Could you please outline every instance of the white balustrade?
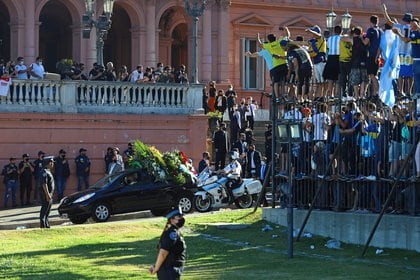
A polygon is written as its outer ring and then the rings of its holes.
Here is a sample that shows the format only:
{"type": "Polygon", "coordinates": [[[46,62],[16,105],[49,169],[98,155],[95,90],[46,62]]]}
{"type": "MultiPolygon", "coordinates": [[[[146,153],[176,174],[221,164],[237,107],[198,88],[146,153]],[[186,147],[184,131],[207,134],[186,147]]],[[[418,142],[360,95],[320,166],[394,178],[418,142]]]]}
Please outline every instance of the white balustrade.
{"type": "Polygon", "coordinates": [[[0,112],[29,112],[86,113],[139,114],[187,114],[202,113],[202,95],[203,85],[197,85],[149,83],[114,82],[100,81],[81,81],[63,80],[59,81],[45,80],[22,80],[14,79],[10,87],[9,94],[5,97],[0,97],[0,112]]]}

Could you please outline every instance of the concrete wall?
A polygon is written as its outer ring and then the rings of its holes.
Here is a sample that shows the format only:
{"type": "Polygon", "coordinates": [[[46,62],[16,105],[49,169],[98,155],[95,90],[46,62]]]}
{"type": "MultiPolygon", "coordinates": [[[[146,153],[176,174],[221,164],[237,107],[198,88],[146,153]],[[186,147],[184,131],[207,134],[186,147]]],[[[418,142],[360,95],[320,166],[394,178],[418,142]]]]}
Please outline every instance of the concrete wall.
{"type": "MultiPolygon", "coordinates": [[[[365,244],[374,225],[378,216],[377,214],[365,214],[343,213],[323,211],[313,211],[309,220],[305,228],[305,232],[332,238],[348,243],[361,245],[365,244]]],[[[420,251],[420,217],[392,215],[384,215],[382,220],[370,244],[372,246],[383,248],[393,248],[420,251]]],[[[263,219],[283,226],[287,226],[287,209],[274,208],[263,208],[263,219]]],[[[294,210],[294,228],[300,228],[307,212],[302,210],[294,210]]]]}
{"type": "MultiPolygon", "coordinates": [[[[203,115],[136,115],[64,114],[17,113],[0,113],[0,168],[8,163],[9,156],[16,157],[19,164],[22,154],[29,153],[32,160],[36,159],[38,150],[42,150],[48,155],[57,155],[60,149],[66,149],[72,175],[67,184],[66,195],[74,192],[77,188],[74,159],[78,154],[80,147],[88,149],[87,154],[92,161],[91,178],[91,184],[104,175],[104,158],[107,147],[119,147],[121,152],[125,151],[128,142],[138,139],[150,145],[154,145],[162,152],[175,149],[182,150],[193,159],[194,165],[198,165],[202,153],[206,148],[207,117],[203,115]]],[[[0,208],[3,208],[4,188],[3,185],[0,189],[0,208]]]]}

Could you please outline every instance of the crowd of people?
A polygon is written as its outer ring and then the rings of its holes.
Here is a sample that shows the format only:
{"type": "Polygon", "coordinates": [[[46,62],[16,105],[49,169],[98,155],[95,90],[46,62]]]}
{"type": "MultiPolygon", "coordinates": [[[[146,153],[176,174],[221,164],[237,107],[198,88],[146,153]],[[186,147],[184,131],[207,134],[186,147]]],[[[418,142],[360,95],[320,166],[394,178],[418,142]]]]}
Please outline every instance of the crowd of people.
{"type": "MultiPolygon", "coordinates": [[[[54,161],[54,166],[52,170],[56,188],[56,197],[59,202],[64,197],[68,179],[71,173],[69,161],[66,157],[66,150],[60,149],[57,156],[53,157],[52,156],[46,157],[45,151],[38,151],[36,160],[31,160],[30,154],[26,153],[22,155],[22,159],[19,163],[16,157],[9,157],[9,163],[2,168],[3,182],[5,187],[4,208],[22,206],[28,206],[41,203],[44,196],[42,188],[43,176],[44,170],[50,159],[54,161]],[[20,204],[17,196],[19,189],[20,204]]],[[[126,150],[121,154],[118,147],[108,147],[104,160],[104,174],[110,175],[123,170],[128,167],[128,158],[134,155],[133,144],[129,142],[126,150]]],[[[74,159],[75,167],[75,174],[77,177],[77,191],[89,188],[89,179],[91,168],[91,162],[88,156],[86,148],[80,148],[78,156],[74,159]]]]}
{"type": "MultiPolygon", "coordinates": [[[[288,174],[290,168],[296,180],[319,179],[330,182],[334,181],[349,182],[363,187],[350,189],[357,194],[353,210],[380,209],[385,197],[379,198],[393,182],[398,181],[402,193],[407,186],[420,183],[420,110],[418,101],[420,92],[420,31],[419,20],[410,13],[403,14],[402,23],[390,18],[384,5],[385,26],[383,31],[379,26],[379,16],[370,16],[371,25],[364,34],[362,27],[353,27],[344,35],[341,26],[334,27],[334,33],[327,37],[317,25],[306,30],[310,37],[306,43],[301,35],[293,40],[287,27],[280,27],[281,39],[270,33],[266,42],[260,42],[261,51],[244,54],[249,57],[263,57],[269,70],[273,86],[273,95],[278,101],[278,119],[292,119],[301,123],[303,135],[302,143],[293,144],[290,155],[292,164],[288,166],[289,152],[286,144],[279,144],[275,151],[279,175],[288,174]],[[372,182],[376,189],[367,190],[363,182],[372,182]],[[408,158],[408,163],[401,172],[404,161],[408,158]]],[[[209,112],[216,110],[223,113],[228,109],[230,133],[226,133],[227,125],[220,120],[219,128],[213,135],[215,169],[224,168],[226,152],[236,149],[243,160],[243,176],[251,177],[252,173],[246,165],[254,165],[254,159],[248,157],[249,151],[253,152],[252,137],[247,137],[247,132],[253,128],[252,112],[254,108],[252,100],[242,100],[238,105],[232,86],[225,92],[217,90],[213,81],[203,96],[203,107],[209,112]],[[251,115],[249,121],[246,114],[251,115]]],[[[322,193],[324,197],[331,193],[330,204],[324,199],[319,208],[334,207],[338,210],[344,202],[343,193],[334,188],[329,192],[327,187],[322,193]]],[[[272,128],[269,124],[266,134],[265,160],[270,161],[272,152],[272,128]]],[[[412,195],[419,205],[418,194],[406,191],[405,196],[412,195]]],[[[307,198],[304,204],[311,203],[307,198]]]]}
{"type": "MultiPolygon", "coordinates": [[[[166,83],[189,84],[188,76],[185,65],[181,65],[176,69],[169,66],[164,66],[162,62],[157,63],[156,67],[145,67],[142,65],[137,65],[133,71],[129,72],[128,67],[123,64],[118,72],[114,66],[113,62],[108,62],[105,66],[95,63],[89,71],[85,70],[85,65],[68,59],[63,59],[56,63],[56,69],[52,70],[60,74],[61,79],[68,80],[123,82],[135,84],[154,83],[166,83]]],[[[44,79],[47,73],[43,65],[43,58],[37,57],[35,62],[27,66],[23,57],[18,57],[16,61],[8,61],[0,60],[0,77],[10,79],[28,80],[26,79],[39,80],[44,79]]],[[[124,102],[131,103],[138,103],[144,93],[132,90],[128,92],[119,90],[118,92],[108,90],[106,93],[106,101],[111,102],[120,103],[124,102]]],[[[33,95],[30,88],[26,89],[26,86],[16,88],[17,92],[13,93],[13,87],[10,87],[10,96],[18,101],[21,100],[38,101],[38,91],[41,91],[40,98],[44,96],[43,88],[35,86],[33,95]]],[[[78,88],[78,102],[104,102],[105,91],[88,92],[85,88],[78,88]]]]}

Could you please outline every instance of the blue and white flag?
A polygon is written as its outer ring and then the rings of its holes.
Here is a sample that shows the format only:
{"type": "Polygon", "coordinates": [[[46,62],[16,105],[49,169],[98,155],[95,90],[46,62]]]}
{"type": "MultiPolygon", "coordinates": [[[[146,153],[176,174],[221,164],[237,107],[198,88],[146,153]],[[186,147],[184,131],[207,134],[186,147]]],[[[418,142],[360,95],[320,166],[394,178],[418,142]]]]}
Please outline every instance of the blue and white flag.
{"type": "Polygon", "coordinates": [[[379,92],[379,96],[382,102],[389,107],[393,107],[395,103],[395,96],[393,84],[393,79],[398,79],[400,67],[400,64],[398,48],[399,37],[390,30],[386,30],[384,34],[381,38],[380,46],[382,51],[382,58],[386,61],[381,71],[379,92]]]}

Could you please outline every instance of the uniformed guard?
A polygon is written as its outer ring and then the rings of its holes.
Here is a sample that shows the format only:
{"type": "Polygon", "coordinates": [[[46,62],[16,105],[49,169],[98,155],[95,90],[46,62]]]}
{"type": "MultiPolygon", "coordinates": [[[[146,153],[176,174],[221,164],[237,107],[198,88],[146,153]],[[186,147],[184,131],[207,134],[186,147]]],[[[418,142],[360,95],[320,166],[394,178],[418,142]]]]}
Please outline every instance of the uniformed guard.
{"type": "Polygon", "coordinates": [[[163,280],[171,280],[180,279],[181,275],[183,271],[186,258],[186,244],[179,230],[184,226],[185,219],[180,209],[176,209],[171,211],[166,215],[167,221],[165,228],[160,238],[158,246],[159,252],[155,264],[150,269],[150,273],[153,274],[157,273],[158,279],[163,280]]]}
{"type": "Polygon", "coordinates": [[[44,158],[44,163],[45,167],[42,171],[41,178],[41,190],[40,188],[39,193],[41,200],[42,204],[40,212],[40,228],[50,228],[48,219],[50,212],[53,200],[54,188],[55,190],[54,177],[52,172],[54,165],[54,157],[50,156],[44,158]]]}

